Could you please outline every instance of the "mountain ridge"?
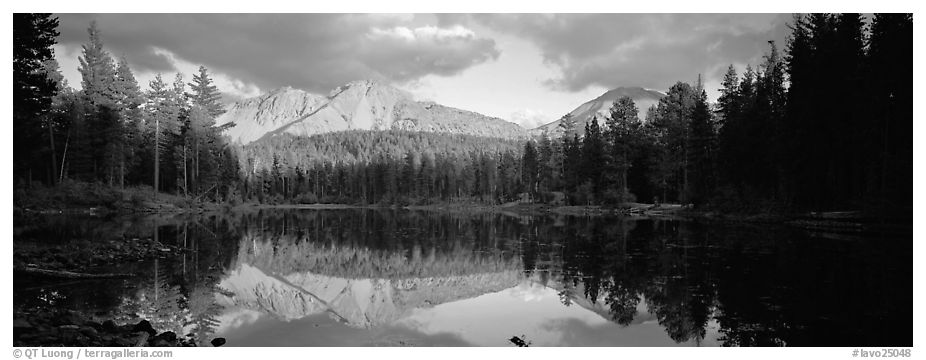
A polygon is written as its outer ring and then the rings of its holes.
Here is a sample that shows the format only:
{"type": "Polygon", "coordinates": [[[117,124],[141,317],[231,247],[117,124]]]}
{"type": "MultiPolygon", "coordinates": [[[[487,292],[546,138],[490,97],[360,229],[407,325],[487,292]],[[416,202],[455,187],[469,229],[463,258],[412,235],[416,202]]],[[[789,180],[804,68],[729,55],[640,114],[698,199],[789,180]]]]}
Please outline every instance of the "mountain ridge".
{"type": "Polygon", "coordinates": [[[510,139],[526,139],[530,137],[528,130],[506,120],[426,101],[417,101],[406,91],[371,80],[358,80],[335,88],[325,97],[289,87],[278,88],[259,96],[234,103],[216,121],[217,125],[235,123],[225,133],[234,143],[247,144],[269,137],[285,133],[301,136],[307,136],[345,130],[402,130],[462,134],[510,139]]]}
{"type": "MultiPolygon", "coordinates": [[[[630,97],[636,105],[639,111],[639,117],[641,121],[645,120],[650,106],[658,104],[658,101],[666,95],[659,91],[647,89],[640,87],[618,87],[607,91],[601,95],[580,105],[567,114],[576,120],[576,130],[580,136],[584,133],[584,125],[589,122],[597,115],[602,119],[607,118],[609,110],[614,101],[624,96],[630,97]]],[[[539,136],[546,132],[548,136],[557,137],[563,133],[563,129],[559,127],[562,119],[558,119],[554,121],[530,130],[533,136],[539,136]]]]}

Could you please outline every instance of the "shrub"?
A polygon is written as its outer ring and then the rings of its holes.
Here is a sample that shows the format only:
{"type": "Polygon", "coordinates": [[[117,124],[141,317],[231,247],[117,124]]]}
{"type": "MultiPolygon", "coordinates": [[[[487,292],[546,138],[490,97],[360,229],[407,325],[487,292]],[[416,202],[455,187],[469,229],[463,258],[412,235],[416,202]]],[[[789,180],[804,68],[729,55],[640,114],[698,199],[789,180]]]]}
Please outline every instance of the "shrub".
{"type": "Polygon", "coordinates": [[[294,198],[294,202],[298,204],[311,204],[318,203],[318,199],[315,195],[314,193],[301,193],[294,198]]]}

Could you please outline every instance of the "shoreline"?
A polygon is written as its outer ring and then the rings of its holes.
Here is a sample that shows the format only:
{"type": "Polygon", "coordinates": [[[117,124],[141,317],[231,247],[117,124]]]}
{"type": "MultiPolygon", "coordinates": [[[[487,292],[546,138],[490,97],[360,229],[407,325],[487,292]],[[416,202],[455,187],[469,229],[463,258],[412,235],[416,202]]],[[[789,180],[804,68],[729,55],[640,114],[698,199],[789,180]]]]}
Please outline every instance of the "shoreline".
{"type": "Polygon", "coordinates": [[[242,212],[270,209],[291,210],[340,210],[359,209],[424,211],[466,214],[491,213],[516,217],[543,216],[552,215],[594,217],[609,216],[703,221],[716,223],[784,225],[818,231],[912,233],[912,219],[900,218],[878,218],[856,210],[823,212],[723,212],[712,209],[703,209],[677,204],[624,203],[620,205],[554,205],[547,204],[511,202],[500,204],[488,204],[475,201],[463,202],[442,202],[423,205],[323,203],[305,204],[274,204],[251,202],[212,202],[165,193],[154,193],[150,188],[138,187],[118,189],[99,184],[70,183],[54,188],[40,188],[33,191],[20,193],[18,198],[14,198],[14,223],[27,222],[32,216],[63,215],[114,216],[147,215],[173,215],[242,212]],[[84,195],[78,190],[97,189],[93,186],[106,190],[84,195]]]}

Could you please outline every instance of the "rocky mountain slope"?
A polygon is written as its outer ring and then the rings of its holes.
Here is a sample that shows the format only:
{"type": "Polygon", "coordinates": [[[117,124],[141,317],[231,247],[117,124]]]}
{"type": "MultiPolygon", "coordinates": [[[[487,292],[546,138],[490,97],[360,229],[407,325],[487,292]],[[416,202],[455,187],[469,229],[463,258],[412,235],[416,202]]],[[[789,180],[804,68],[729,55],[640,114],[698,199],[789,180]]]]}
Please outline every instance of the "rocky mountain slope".
{"type": "MultiPolygon", "coordinates": [[[[581,105],[569,113],[576,122],[576,128],[580,135],[584,133],[584,127],[587,122],[591,122],[595,115],[599,115],[599,123],[603,123],[603,119],[609,115],[609,110],[613,103],[621,97],[626,96],[630,97],[634,102],[639,110],[639,119],[645,120],[649,107],[658,104],[658,102],[665,94],[653,90],[649,90],[639,87],[619,87],[606,92],[600,96],[581,105]]],[[[563,131],[559,126],[560,119],[550,123],[531,130],[532,134],[539,135],[545,132],[551,137],[556,137],[561,135],[563,131]]]]}
{"type": "Polygon", "coordinates": [[[528,131],[513,123],[476,113],[444,106],[430,102],[417,102],[407,92],[375,81],[365,80],[349,83],[334,90],[326,97],[314,95],[300,90],[289,88],[277,89],[259,97],[246,100],[234,104],[216,121],[218,125],[232,123],[236,125],[225,132],[235,143],[247,144],[262,138],[284,133],[303,136],[348,130],[404,130],[464,134],[512,139],[529,138],[528,131]]]}
{"type": "Polygon", "coordinates": [[[284,274],[272,274],[247,264],[243,265],[228,273],[218,286],[225,291],[217,296],[218,303],[226,307],[240,307],[268,313],[282,320],[289,321],[324,312],[350,326],[364,328],[380,326],[400,318],[417,308],[430,307],[443,303],[470,298],[508,288],[517,284],[521,277],[520,271],[512,270],[499,272],[437,277],[421,277],[401,279],[380,279],[376,278],[356,279],[329,276],[307,272],[284,274]]]}

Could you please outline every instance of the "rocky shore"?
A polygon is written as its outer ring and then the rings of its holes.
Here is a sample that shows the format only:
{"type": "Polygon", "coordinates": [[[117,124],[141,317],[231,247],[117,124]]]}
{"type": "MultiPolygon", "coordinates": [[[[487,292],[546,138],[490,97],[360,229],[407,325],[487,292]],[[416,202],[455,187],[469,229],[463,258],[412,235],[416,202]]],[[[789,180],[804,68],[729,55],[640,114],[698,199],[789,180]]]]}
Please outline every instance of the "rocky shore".
{"type": "MultiPolygon", "coordinates": [[[[195,339],[191,335],[182,336],[170,331],[158,332],[146,319],[134,324],[118,324],[111,320],[100,321],[85,316],[77,312],[64,310],[18,311],[13,319],[13,346],[39,346],[46,347],[59,346],[96,347],[136,347],[140,346],[157,347],[188,347],[197,346],[195,339]]],[[[214,346],[221,346],[225,344],[225,338],[214,338],[209,342],[214,346]]]]}
{"type": "Polygon", "coordinates": [[[65,277],[66,273],[92,274],[98,272],[99,267],[119,263],[133,262],[148,259],[171,257],[181,254],[184,250],[179,247],[160,243],[150,238],[132,238],[132,239],[101,241],[81,241],[55,246],[41,246],[33,244],[15,244],[13,257],[14,271],[29,272],[39,275],[50,276],[55,276],[56,272],[65,277]],[[43,273],[34,270],[48,270],[43,273]]]}

